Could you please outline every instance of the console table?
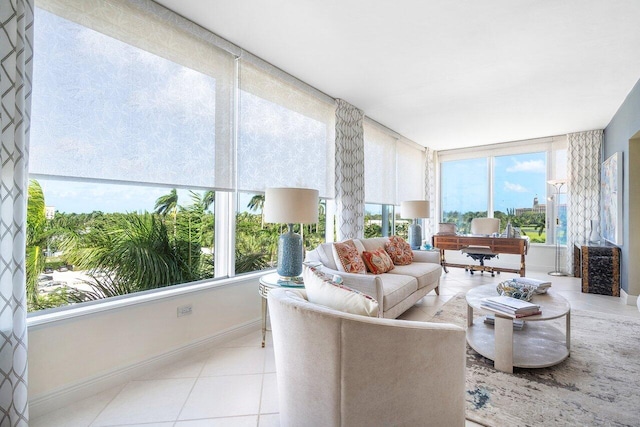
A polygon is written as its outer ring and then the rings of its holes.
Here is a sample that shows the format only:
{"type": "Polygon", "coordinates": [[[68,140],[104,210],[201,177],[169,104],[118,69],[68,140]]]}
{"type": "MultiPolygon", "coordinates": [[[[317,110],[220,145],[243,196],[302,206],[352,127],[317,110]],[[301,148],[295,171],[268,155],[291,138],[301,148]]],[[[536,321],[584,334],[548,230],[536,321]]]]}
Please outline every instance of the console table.
{"type": "Polygon", "coordinates": [[[432,240],[432,246],[440,250],[440,260],[445,273],[448,273],[447,267],[458,267],[468,269],[470,264],[459,264],[446,262],[445,255],[445,250],[460,250],[472,246],[482,246],[489,247],[491,251],[500,254],[519,254],[521,257],[520,268],[486,267],[487,271],[507,272],[516,273],[523,277],[525,276],[525,257],[528,247],[528,241],[526,237],[511,238],[501,237],[466,236],[462,235],[433,235],[432,240]]]}

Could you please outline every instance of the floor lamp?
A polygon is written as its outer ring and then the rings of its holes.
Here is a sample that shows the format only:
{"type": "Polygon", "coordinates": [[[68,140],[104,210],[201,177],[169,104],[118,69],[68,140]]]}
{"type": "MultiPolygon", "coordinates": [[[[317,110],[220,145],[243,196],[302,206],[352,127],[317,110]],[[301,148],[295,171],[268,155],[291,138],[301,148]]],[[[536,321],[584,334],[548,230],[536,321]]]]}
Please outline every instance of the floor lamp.
{"type": "Polygon", "coordinates": [[[547,183],[555,187],[556,192],[553,196],[555,219],[554,240],[555,238],[555,267],[554,271],[548,273],[549,275],[554,276],[564,276],[568,275],[560,270],[560,256],[558,238],[558,230],[560,222],[558,205],[559,203],[559,197],[562,186],[566,183],[566,180],[552,180],[547,183]]]}

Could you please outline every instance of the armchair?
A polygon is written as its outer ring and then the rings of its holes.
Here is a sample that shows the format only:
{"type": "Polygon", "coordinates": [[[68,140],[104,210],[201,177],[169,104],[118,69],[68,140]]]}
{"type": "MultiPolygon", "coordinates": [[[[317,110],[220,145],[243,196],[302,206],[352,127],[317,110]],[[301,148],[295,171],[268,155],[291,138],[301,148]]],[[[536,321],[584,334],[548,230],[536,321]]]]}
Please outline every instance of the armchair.
{"type": "MultiPolygon", "coordinates": [[[[485,271],[491,272],[491,276],[494,277],[495,273],[493,269],[484,265],[485,260],[491,259],[498,256],[498,253],[493,252],[490,248],[482,246],[470,246],[460,251],[474,260],[479,261],[479,266],[468,266],[465,270],[473,274],[475,269],[481,271],[481,275],[485,271]]],[[[471,234],[474,235],[490,236],[494,233],[499,233],[500,221],[498,218],[473,218],[471,222],[471,234]]]]}
{"type": "Polygon", "coordinates": [[[279,395],[280,421],[282,426],[407,426],[426,425],[463,426],[465,422],[465,331],[455,325],[385,319],[348,314],[310,303],[304,297],[304,292],[284,289],[274,289],[269,292],[268,301],[271,319],[279,395]]]}

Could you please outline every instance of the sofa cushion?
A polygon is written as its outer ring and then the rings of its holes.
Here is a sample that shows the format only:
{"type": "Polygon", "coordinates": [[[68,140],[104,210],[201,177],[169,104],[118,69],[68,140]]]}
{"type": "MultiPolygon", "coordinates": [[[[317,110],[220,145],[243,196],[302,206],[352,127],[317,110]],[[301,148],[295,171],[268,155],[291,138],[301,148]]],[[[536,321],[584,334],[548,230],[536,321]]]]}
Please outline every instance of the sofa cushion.
{"type": "Polygon", "coordinates": [[[390,256],[393,261],[395,265],[407,265],[411,263],[413,259],[413,253],[409,244],[405,240],[398,236],[391,236],[388,241],[385,245],[385,249],[390,256]]]}
{"type": "MultiPolygon", "coordinates": [[[[333,252],[333,243],[322,243],[315,249],[317,256],[318,260],[326,267],[332,270],[338,270],[335,260],[333,252]]],[[[312,256],[308,256],[311,260],[315,260],[312,256]]]]}
{"type": "Polygon", "coordinates": [[[388,244],[389,238],[387,237],[377,237],[373,238],[369,238],[357,240],[363,245],[364,250],[370,252],[375,250],[380,247],[384,247],[387,242],[388,244]]]}
{"type": "Polygon", "coordinates": [[[373,251],[364,251],[362,254],[362,258],[369,272],[376,274],[381,274],[389,271],[395,268],[393,262],[383,247],[379,247],[373,251]]]}
{"type": "Polygon", "coordinates": [[[418,289],[425,287],[438,281],[442,271],[442,267],[438,264],[430,263],[414,262],[409,265],[401,266],[397,266],[388,274],[398,274],[411,276],[416,278],[418,289]]]}
{"type": "Polygon", "coordinates": [[[344,285],[335,283],[320,271],[304,265],[303,276],[308,301],[312,303],[321,305],[344,312],[374,317],[378,315],[379,305],[377,301],[372,297],[344,285]]]}
{"type": "Polygon", "coordinates": [[[417,290],[417,280],[413,277],[397,274],[386,273],[381,276],[384,283],[383,290],[383,307],[385,312],[402,301],[404,300],[417,290]]]}
{"type": "Polygon", "coordinates": [[[366,267],[360,254],[353,240],[347,240],[347,241],[333,244],[333,251],[335,260],[338,270],[350,273],[366,274],[366,267]]]}

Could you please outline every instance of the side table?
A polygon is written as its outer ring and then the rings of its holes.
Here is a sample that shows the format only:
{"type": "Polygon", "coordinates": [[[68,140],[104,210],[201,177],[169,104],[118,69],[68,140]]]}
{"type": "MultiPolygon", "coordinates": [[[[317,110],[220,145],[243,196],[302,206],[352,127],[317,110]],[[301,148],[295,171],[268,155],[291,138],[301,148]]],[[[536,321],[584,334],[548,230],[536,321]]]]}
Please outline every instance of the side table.
{"type": "Polygon", "coordinates": [[[265,348],[266,330],[266,322],[268,311],[267,297],[270,290],[276,288],[291,288],[304,289],[304,284],[301,277],[290,279],[283,279],[276,273],[270,273],[260,277],[258,290],[260,295],[262,298],[262,347],[265,348]]]}

